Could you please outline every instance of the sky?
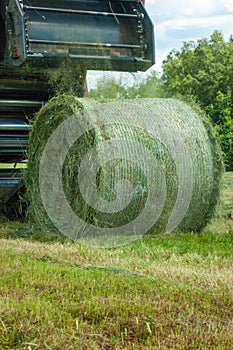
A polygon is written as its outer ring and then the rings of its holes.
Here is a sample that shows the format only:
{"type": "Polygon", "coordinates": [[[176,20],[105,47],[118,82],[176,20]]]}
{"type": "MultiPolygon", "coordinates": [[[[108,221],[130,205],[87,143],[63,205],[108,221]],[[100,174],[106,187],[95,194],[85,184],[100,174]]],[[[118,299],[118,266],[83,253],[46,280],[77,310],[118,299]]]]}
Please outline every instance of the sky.
{"type": "MultiPolygon", "coordinates": [[[[208,38],[215,30],[221,31],[225,39],[229,40],[231,34],[233,34],[233,0],[150,0],[146,0],[146,8],[150,16],[155,28],[156,63],[152,68],[161,73],[161,68],[162,62],[171,50],[175,48],[179,50],[182,46],[183,42],[204,38],[208,38]]],[[[110,74],[117,77],[130,85],[138,78],[145,76],[141,74],[135,75],[124,73],[110,74]]],[[[105,73],[98,72],[98,73],[88,72],[88,82],[89,86],[94,87],[96,83],[105,73]]]]}
{"type": "Polygon", "coordinates": [[[156,58],[156,66],[158,69],[161,65],[162,61],[173,48],[180,49],[184,41],[195,40],[210,36],[214,30],[220,30],[226,39],[227,41],[232,33],[233,35],[233,0],[161,0],[146,0],[146,7],[154,24],[155,28],[156,58]]]}

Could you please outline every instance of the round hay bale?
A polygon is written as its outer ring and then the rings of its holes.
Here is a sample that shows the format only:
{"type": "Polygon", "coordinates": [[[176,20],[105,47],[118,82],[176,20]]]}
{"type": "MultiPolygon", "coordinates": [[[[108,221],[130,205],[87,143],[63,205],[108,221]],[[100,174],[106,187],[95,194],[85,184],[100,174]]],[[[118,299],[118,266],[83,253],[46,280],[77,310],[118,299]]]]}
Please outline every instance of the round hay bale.
{"type": "Polygon", "coordinates": [[[88,99],[77,99],[73,96],[61,95],[50,100],[37,114],[29,140],[28,157],[28,170],[25,178],[28,198],[30,202],[29,215],[42,230],[57,230],[70,237],[88,244],[100,246],[114,246],[126,243],[150,231],[168,232],[176,230],[199,231],[204,228],[211,217],[218,199],[222,166],[222,162],[219,148],[210,125],[203,115],[198,113],[184,103],[173,99],[143,99],[119,101],[96,101],[88,99]]]}

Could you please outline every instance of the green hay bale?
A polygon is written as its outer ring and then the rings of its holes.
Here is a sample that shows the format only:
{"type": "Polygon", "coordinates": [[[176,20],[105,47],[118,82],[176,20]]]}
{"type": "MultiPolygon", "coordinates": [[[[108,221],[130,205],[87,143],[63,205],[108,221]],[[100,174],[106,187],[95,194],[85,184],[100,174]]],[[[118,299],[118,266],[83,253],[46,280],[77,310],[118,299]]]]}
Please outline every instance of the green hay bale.
{"type": "Polygon", "coordinates": [[[93,245],[106,246],[113,246],[125,243],[149,231],[170,231],[177,230],[199,231],[205,226],[211,217],[218,199],[222,164],[219,148],[211,128],[204,116],[200,115],[184,103],[176,100],[150,99],[99,102],[87,99],[80,99],[67,95],[61,95],[52,99],[38,111],[30,136],[28,154],[28,171],[25,176],[28,197],[30,205],[28,214],[32,221],[44,231],[55,230],[55,226],[68,236],[93,245]],[[67,211],[63,208],[63,198],[58,189],[61,181],[66,199],[71,209],[67,211]],[[65,148],[66,155],[62,164],[61,180],[55,174],[61,166],[59,158],[65,148]],[[41,162],[47,165],[47,176],[39,177],[41,162]],[[46,182],[49,199],[46,205],[43,198],[47,195],[47,191],[40,191],[40,185],[44,186],[46,182]],[[60,125],[66,125],[58,139],[53,138],[60,125]],[[73,212],[84,224],[79,227],[73,217],[73,212]],[[75,138],[76,130],[80,131],[79,137],[75,138]],[[54,205],[56,209],[56,216],[60,218],[54,218],[54,205]],[[67,123],[72,120],[72,125],[67,128],[67,123]],[[48,140],[54,140],[48,148],[48,140]],[[51,145],[54,153],[51,159],[51,145]],[[65,223],[61,230],[61,222],[65,223]],[[76,142],[69,142],[73,138],[76,142]]]}

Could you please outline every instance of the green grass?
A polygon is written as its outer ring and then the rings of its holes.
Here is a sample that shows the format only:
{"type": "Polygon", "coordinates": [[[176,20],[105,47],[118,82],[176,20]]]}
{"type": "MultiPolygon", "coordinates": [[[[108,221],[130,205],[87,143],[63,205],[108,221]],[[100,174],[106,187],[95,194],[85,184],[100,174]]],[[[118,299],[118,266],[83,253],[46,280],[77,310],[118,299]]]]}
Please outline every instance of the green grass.
{"type": "Polygon", "coordinates": [[[219,207],[214,219],[201,234],[187,233],[179,233],[151,235],[124,247],[113,249],[97,249],[86,247],[49,233],[43,235],[18,222],[3,222],[0,231],[0,252],[1,258],[0,277],[0,349],[44,349],[63,350],[120,349],[125,350],[188,349],[232,349],[233,339],[233,325],[232,321],[233,309],[233,219],[233,173],[227,173],[225,177],[219,207]]]}

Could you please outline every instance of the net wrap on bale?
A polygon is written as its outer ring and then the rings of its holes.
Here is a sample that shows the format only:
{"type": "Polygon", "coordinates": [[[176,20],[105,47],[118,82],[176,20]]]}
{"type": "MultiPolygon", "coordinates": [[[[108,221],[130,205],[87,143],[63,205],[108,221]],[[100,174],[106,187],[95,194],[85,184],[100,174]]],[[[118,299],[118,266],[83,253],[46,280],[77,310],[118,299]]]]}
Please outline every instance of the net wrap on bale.
{"type": "Polygon", "coordinates": [[[38,111],[30,136],[28,154],[28,170],[26,174],[27,192],[30,203],[29,215],[42,230],[57,230],[72,238],[92,245],[105,246],[115,246],[139,237],[146,232],[183,230],[192,231],[199,231],[207,224],[213,213],[218,198],[222,163],[218,145],[211,128],[204,116],[200,114],[183,102],[171,99],[144,99],[117,101],[96,101],[89,99],[77,99],[73,96],[61,95],[52,99],[38,111]]]}

